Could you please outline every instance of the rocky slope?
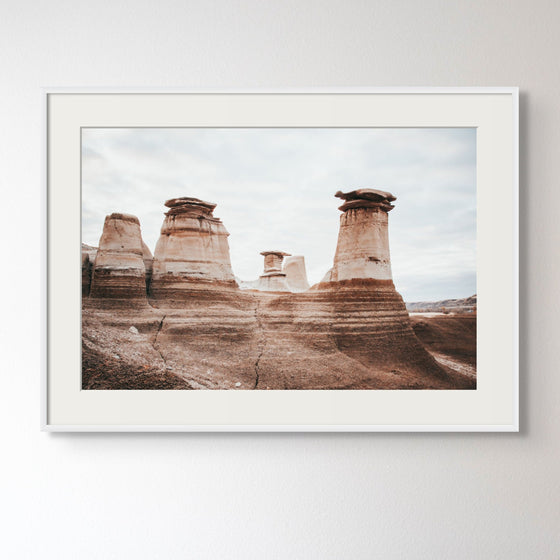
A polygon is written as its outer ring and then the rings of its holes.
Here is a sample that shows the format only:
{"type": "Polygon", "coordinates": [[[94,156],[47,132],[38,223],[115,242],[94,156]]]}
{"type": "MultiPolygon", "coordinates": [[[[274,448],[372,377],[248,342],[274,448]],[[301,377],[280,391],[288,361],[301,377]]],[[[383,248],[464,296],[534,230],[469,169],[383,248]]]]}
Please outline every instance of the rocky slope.
{"type": "MultiPolygon", "coordinates": [[[[116,313],[85,307],[83,314],[83,331],[88,360],[87,365],[93,371],[93,362],[120,374],[129,367],[135,387],[140,381],[146,389],[162,387],[162,375],[174,384],[179,380],[196,389],[425,389],[475,388],[475,380],[437,362],[414,334],[403,303],[391,284],[374,286],[367,282],[350,282],[345,285],[317,287],[311,291],[299,294],[197,290],[178,307],[171,302],[152,301],[149,309],[116,313]]],[[[84,388],[101,388],[99,377],[92,386],[90,372],[84,379],[84,388]]]]}
{"type": "MultiPolygon", "coordinates": [[[[225,227],[213,214],[215,204],[188,197],[166,201],[167,210],[153,261],[141,240],[139,221],[135,217],[116,213],[107,217],[93,267],[88,295],[83,296],[82,325],[83,357],[83,388],[202,389],[476,389],[476,376],[453,365],[446,342],[444,324],[430,331],[422,322],[413,325],[433,351],[427,351],[414,330],[402,298],[396,290],[391,277],[387,221],[395,196],[375,189],[360,189],[335,195],[343,199],[338,242],[331,272],[324,281],[306,290],[304,261],[299,256],[291,273],[283,271],[283,251],[264,251],[265,269],[256,290],[241,290],[232,273],[225,227]],[[299,286],[293,293],[288,285],[290,280],[299,286]]],[[[458,339],[450,343],[460,348],[458,339]]]]}

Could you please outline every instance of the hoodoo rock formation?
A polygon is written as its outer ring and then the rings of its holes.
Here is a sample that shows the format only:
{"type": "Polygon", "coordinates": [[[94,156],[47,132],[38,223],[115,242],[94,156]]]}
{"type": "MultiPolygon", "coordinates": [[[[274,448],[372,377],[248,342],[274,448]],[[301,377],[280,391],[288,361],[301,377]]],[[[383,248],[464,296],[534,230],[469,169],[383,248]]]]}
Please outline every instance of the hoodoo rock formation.
{"type": "Polygon", "coordinates": [[[283,271],[285,273],[289,289],[293,292],[304,292],[310,288],[307,277],[304,256],[289,256],[284,260],[283,271]]]}
{"type": "Polygon", "coordinates": [[[391,193],[374,189],[359,189],[345,193],[338,192],[334,195],[346,201],[338,210],[342,211],[337,247],[332,268],[321,282],[309,291],[317,293],[312,305],[317,310],[318,302],[323,301],[321,314],[329,313],[331,324],[330,331],[339,351],[367,369],[368,373],[362,372],[357,382],[376,388],[416,388],[467,387],[469,382],[449,375],[426,350],[414,334],[403,299],[396,290],[392,280],[388,236],[388,213],[394,206],[390,203],[397,200],[391,193]]]}
{"type": "MultiPolygon", "coordinates": [[[[145,278],[152,260],[141,239],[138,219],[117,213],[107,217],[94,267],[90,293],[82,313],[83,337],[84,388],[275,389],[476,389],[476,375],[461,373],[427,351],[414,332],[406,307],[392,281],[388,239],[388,214],[396,197],[376,189],[360,189],[335,195],[344,200],[333,268],[320,283],[308,289],[303,256],[283,260],[288,254],[281,251],[264,251],[265,266],[256,289],[240,290],[232,272],[226,228],[212,213],[216,205],[188,197],[170,200],[153,260],[151,282],[145,278]],[[96,303],[119,298],[128,297],[131,304],[122,312],[110,314],[96,303]]],[[[442,341],[437,350],[443,357],[445,346],[442,341]]],[[[82,277],[88,282],[86,265],[82,277]]],[[[469,333],[475,345],[476,332],[469,333]]]]}
{"type": "Polygon", "coordinates": [[[370,278],[382,280],[388,280],[392,279],[389,247],[388,230],[388,212],[395,207],[390,203],[397,198],[388,192],[367,188],[350,191],[346,193],[339,191],[334,195],[346,201],[338,208],[343,212],[340,218],[340,228],[336,252],[330,281],[338,281],[359,278],[370,278]]]}
{"type": "Polygon", "coordinates": [[[216,205],[190,196],[166,200],[165,205],[170,209],[166,213],[154,254],[150,290],[151,295],[157,299],[181,299],[189,295],[193,289],[212,289],[237,288],[231,265],[228,241],[229,234],[220,219],[212,215],[216,205]]]}
{"type": "Polygon", "coordinates": [[[143,256],[143,245],[138,217],[127,214],[113,213],[105,218],[103,230],[96,255],[91,277],[90,298],[114,301],[118,300],[122,301],[137,300],[146,303],[146,283],[145,266],[143,256]]]}
{"type": "Polygon", "coordinates": [[[281,251],[264,251],[259,254],[264,255],[264,272],[259,278],[257,289],[260,291],[285,292],[291,291],[287,284],[286,274],[282,268],[282,264],[284,256],[290,256],[289,254],[281,251]]]}

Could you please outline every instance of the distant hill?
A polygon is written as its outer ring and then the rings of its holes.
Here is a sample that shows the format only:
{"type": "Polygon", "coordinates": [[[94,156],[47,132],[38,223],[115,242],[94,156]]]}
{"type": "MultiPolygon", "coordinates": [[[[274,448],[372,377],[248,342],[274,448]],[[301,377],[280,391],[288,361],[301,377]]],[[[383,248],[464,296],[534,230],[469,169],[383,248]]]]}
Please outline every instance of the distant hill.
{"type": "Polygon", "coordinates": [[[409,312],[471,312],[476,311],[477,303],[477,296],[476,294],[467,298],[459,299],[451,299],[432,302],[406,302],[406,307],[409,312]]]}

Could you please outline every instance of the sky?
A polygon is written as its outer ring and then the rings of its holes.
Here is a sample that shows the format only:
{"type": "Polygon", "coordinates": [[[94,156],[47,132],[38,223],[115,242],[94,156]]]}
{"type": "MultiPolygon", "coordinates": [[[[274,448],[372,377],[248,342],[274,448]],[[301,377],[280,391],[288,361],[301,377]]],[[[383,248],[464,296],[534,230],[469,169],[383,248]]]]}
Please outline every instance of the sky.
{"type": "Polygon", "coordinates": [[[389,236],[394,284],[406,301],[429,301],[467,297],[476,293],[476,128],[83,128],[82,136],[82,241],[97,247],[105,216],[114,212],[132,213],[140,219],[143,238],[153,254],[166,210],[164,201],[175,197],[190,196],[218,204],[213,214],[221,219],[230,234],[229,243],[234,275],[243,280],[254,280],[263,272],[261,251],[273,249],[304,256],[310,284],[317,283],[332,266],[338,234],[341,200],[334,197],[334,192],[368,187],[389,191],[398,198],[389,216],[389,236]]]}

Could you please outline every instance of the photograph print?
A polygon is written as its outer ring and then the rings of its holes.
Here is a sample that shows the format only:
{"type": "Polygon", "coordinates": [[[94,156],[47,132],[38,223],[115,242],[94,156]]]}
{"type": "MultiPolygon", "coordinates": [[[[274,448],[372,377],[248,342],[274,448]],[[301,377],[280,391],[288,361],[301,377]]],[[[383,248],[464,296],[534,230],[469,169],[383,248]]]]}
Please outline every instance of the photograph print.
{"type": "Polygon", "coordinates": [[[177,128],[81,128],[82,258],[82,390],[475,390],[477,386],[476,179],[476,128],[177,128]]]}

